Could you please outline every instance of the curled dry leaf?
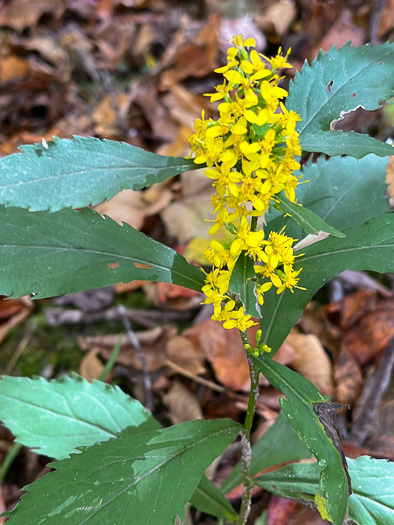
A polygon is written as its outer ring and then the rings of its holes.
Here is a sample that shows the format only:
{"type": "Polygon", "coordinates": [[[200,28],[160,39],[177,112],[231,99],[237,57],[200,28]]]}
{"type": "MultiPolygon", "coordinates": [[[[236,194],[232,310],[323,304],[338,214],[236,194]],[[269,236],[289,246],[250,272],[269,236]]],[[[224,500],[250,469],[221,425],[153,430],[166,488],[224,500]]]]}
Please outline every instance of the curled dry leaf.
{"type": "Polygon", "coordinates": [[[335,388],[334,399],[344,405],[353,406],[358,397],[362,387],[363,381],[361,369],[355,358],[352,355],[344,346],[341,350],[334,367],[334,375],[336,386],[335,388]]]}
{"type": "Polygon", "coordinates": [[[6,300],[5,296],[0,296],[0,343],[3,341],[11,329],[21,324],[26,319],[33,309],[34,306],[32,301],[27,296],[22,298],[6,300]]]}
{"type": "Polygon", "coordinates": [[[280,0],[279,1],[272,3],[267,9],[262,11],[256,18],[256,22],[258,26],[263,32],[264,34],[268,36],[270,41],[277,43],[281,42],[282,38],[289,30],[297,15],[297,9],[293,0],[280,0]]]}
{"type": "Polygon", "coordinates": [[[199,348],[207,360],[211,363],[218,381],[231,390],[239,390],[248,389],[250,384],[249,373],[249,368],[239,333],[236,329],[230,330],[225,329],[215,321],[209,319],[184,331],[183,336],[191,340],[194,345],[199,348]]]}
{"type": "Polygon", "coordinates": [[[191,420],[202,419],[203,415],[200,404],[197,398],[183,383],[178,380],[174,380],[169,391],[163,398],[163,402],[167,406],[169,411],[168,415],[173,425],[174,424],[179,424],[191,420]]]}
{"type": "Polygon", "coordinates": [[[320,390],[323,395],[332,395],[333,391],[332,364],[321,342],[315,335],[298,333],[293,329],[286,340],[286,344],[291,346],[295,350],[295,354],[290,364],[295,370],[303,375],[308,379],[320,390]]]}
{"type": "Polygon", "coordinates": [[[94,379],[98,379],[100,376],[104,368],[103,364],[99,357],[100,352],[100,348],[94,348],[85,355],[81,361],[79,371],[80,375],[86,379],[90,382],[94,379]]]}

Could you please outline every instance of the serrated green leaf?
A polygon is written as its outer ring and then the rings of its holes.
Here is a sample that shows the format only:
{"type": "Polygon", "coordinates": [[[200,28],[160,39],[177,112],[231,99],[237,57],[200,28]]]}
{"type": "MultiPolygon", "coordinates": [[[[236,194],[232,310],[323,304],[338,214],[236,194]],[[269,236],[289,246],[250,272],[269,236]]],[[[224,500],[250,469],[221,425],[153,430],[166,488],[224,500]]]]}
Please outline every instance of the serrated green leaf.
{"type": "Polygon", "coordinates": [[[54,141],[42,144],[21,146],[22,153],[13,154],[0,160],[0,204],[28,208],[34,211],[41,211],[45,210],[56,211],[66,207],[83,207],[96,204],[110,198],[123,189],[139,190],[183,172],[198,168],[191,159],[161,156],[130,145],[126,143],[76,136],[73,140],[54,137],[54,141]]]}
{"type": "MultiPolygon", "coordinates": [[[[387,187],[385,181],[388,158],[380,158],[374,155],[369,155],[360,160],[349,157],[335,157],[328,159],[320,157],[315,164],[310,161],[303,167],[304,178],[308,183],[299,185],[296,189],[297,200],[335,228],[343,229],[361,225],[371,218],[382,215],[389,211],[389,201],[386,197],[387,187]]],[[[283,216],[270,220],[270,212],[267,217],[269,228],[279,232],[286,224],[286,234],[296,239],[302,239],[302,230],[294,221],[284,219],[283,216]]]]}
{"type": "Polygon", "coordinates": [[[65,377],[60,380],[47,381],[43,378],[22,378],[3,376],[0,381],[0,418],[16,437],[16,441],[26,446],[35,448],[37,452],[58,459],[67,458],[79,446],[88,446],[115,437],[117,433],[129,426],[140,427],[138,431],[160,428],[159,424],[145,408],[137,401],[124,394],[120,389],[98,381],[90,383],[76,374],[71,377],[65,377]]]}
{"type": "Polygon", "coordinates": [[[106,286],[120,282],[128,282],[136,279],[169,282],[200,291],[203,284],[204,276],[200,269],[187,263],[185,259],[173,250],[153,240],[126,224],[120,226],[108,217],[104,219],[97,213],[87,208],[80,211],[66,209],[55,213],[43,212],[31,212],[18,208],[0,208],[0,294],[15,297],[33,293],[38,298],[53,296],[106,286]]]}
{"type": "Polygon", "coordinates": [[[163,429],[135,434],[132,429],[123,430],[115,439],[83,449],[82,453],[52,465],[56,470],[23,489],[28,491],[14,511],[10,514],[9,525],[63,524],[72,525],[114,523],[118,525],[173,525],[176,515],[184,516],[184,506],[192,495],[205,469],[235,438],[241,428],[239,424],[227,419],[214,421],[198,420],[163,429]]]}
{"type": "Polygon", "coordinates": [[[353,228],[345,230],[346,238],[342,239],[330,237],[304,249],[302,257],[297,258],[294,265],[295,269],[303,268],[299,282],[306,290],[296,290],[292,294],[288,289],[279,295],[269,292],[264,295],[265,302],[261,308],[262,312],[261,324],[263,332],[262,342],[272,348],[273,354],[277,351],[292,327],[297,321],[315,292],[331,279],[346,269],[353,270],[371,270],[383,273],[394,271],[394,214],[386,214],[372,219],[359,228],[353,228]]]}
{"type": "Polygon", "coordinates": [[[332,131],[333,124],[345,114],[361,106],[366,110],[374,110],[380,107],[381,101],[389,99],[393,94],[394,44],[388,44],[372,47],[368,45],[356,48],[348,44],[338,50],[334,47],[325,54],[320,51],[318,57],[310,66],[305,63],[300,73],[296,73],[295,80],[291,83],[286,105],[288,110],[293,110],[301,115],[302,121],[297,124],[301,146],[304,151],[317,151],[331,155],[348,155],[359,158],[371,153],[381,156],[389,156],[392,152],[391,146],[364,135],[332,131]]]}
{"type": "Polygon", "coordinates": [[[320,501],[325,503],[328,514],[335,525],[342,525],[346,514],[349,489],[346,471],[342,463],[341,454],[332,441],[313,407],[316,403],[320,406],[324,404],[328,404],[315,386],[306,378],[283,365],[274,361],[269,357],[263,355],[252,358],[260,370],[273,386],[281,390],[287,398],[280,398],[282,410],[302,440],[310,451],[317,459],[321,470],[320,474],[319,487],[320,501]]]}
{"type": "Polygon", "coordinates": [[[232,506],[221,491],[210,481],[204,476],[200,480],[198,487],[190,500],[191,505],[203,512],[225,520],[235,522],[237,518],[237,514],[232,506]]]}
{"type": "MultiPolygon", "coordinates": [[[[32,448],[37,452],[59,459],[68,458],[69,454],[78,452],[75,447],[92,445],[115,437],[118,432],[132,426],[135,433],[162,428],[157,420],[137,401],[125,394],[117,387],[113,387],[99,381],[88,382],[77,374],[48,382],[43,378],[28,379],[3,376],[0,381],[0,418],[16,437],[16,441],[32,448]]],[[[229,502],[204,475],[191,501],[197,508],[220,518],[234,520],[236,513],[229,502]]]]}
{"type": "Polygon", "coordinates": [[[341,238],[346,237],[343,233],[329,225],[320,217],[307,208],[291,202],[286,196],[281,194],[276,197],[280,204],[281,209],[292,217],[302,228],[307,234],[316,234],[322,232],[322,231],[341,238]]]}
{"type": "MultiPolygon", "coordinates": [[[[394,484],[394,464],[384,460],[373,459],[366,456],[362,456],[356,459],[347,459],[349,470],[353,483],[353,493],[349,499],[349,518],[360,525],[388,525],[394,522],[394,497],[392,488],[394,484]]],[[[256,484],[282,497],[288,498],[305,499],[305,495],[315,495],[318,489],[319,471],[318,464],[293,464],[263,475],[255,479],[256,484]]]]}
{"type": "MultiPolygon", "coordinates": [[[[252,447],[252,456],[250,470],[251,477],[265,469],[281,463],[292,461],[299,459],[306,459],[311,457],[310,453],[303,442],[300,439],[286,417],[281,412],[275,422],[252,447]]],[[[230,474],[223,483],[220,489],[223,494],[227,493],[235,487],[242,483],[242,466],[240,462],[232,469],[230,474]]]]}

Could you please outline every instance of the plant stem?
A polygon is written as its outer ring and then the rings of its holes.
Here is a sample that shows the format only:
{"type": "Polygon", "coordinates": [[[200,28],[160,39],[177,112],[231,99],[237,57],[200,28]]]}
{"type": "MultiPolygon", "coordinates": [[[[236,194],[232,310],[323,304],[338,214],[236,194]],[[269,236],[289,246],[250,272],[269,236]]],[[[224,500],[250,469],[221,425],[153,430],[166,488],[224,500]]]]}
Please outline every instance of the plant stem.
{"type": "MultiPolygon", "coordinates": [[[[245,525],[250,509],[250,503],[252,494],[253,484],[250,475],[251,454],[250,435],[254,417],[256,403],[259,391],[259,371],[253,362],[251,356],[247,353],[251,383],[247,412],[241,435],[241,452],[242,474],[242,479],[244,487],[242,497],[241,506],[236,525],[245,525]]],[[[246,332],[241,332],[241,337],[244,345],[250,344],[246,332]]]]}

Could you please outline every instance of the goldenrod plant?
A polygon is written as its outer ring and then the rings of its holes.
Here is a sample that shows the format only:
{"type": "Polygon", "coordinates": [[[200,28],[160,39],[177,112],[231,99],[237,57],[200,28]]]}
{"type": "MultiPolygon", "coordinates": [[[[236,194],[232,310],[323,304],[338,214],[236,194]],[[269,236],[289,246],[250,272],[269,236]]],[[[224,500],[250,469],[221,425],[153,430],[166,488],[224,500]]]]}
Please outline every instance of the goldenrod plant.
{"type": "Polygon", "coordinates": [[[203,303],[214,305],[212,318],[228,329],[238,329],[250,367],[251,389],[243,426],[229,419],[191,421],[164,429],[144,407],[115,387],[96,381],[89,383],[76,374],[52,381],[4,376],[0,382],[0,418],[16,436],[16,441],[59,461],[50,464],[54,470],[29,486],[14,511],[7,514],[10,525],[57,524],[172,525],[178,515],[182,520],[187,502],[218,519],[218,523],[246,524],[251,504],[252,489],[257,485],[282,497],[296,499],[314,506],[323,518],[335,524],[380,525],[394,523],[393,466],[385,461],[365,457],[346,459],[333,420],[339,405],[324,397],[306,378],[272,359],[315,292],[344,269],[394,272],[394,220],[386,197],[385,170],[392,147],[366,135],[334,129],[337,121],[358,106],[373,111],[394,94],[394,45],[353,47],[349,45],[320,54],[310,66],[306,63],[290,84],[289,94],[281,85],[283,69],[291,67],[289,52],[269,58],[257,53],[253,39],[236,36],[228,50],[227,64],[215,71],[222,77],[209,99],[218,108],[218,119],[201,116],[190,139],[190,158],[164,157],[121,143],[93,138],[59,139],[21,148],[22,152],[0,159],[0,293],[13,298],[31,293],[33,298],[50,297],[136,279],[169,282],[203,292],[203,303]],[[203,167],[213,186],[211,239],[205,253],[211,267],[197,268],[170,248],[152,240],[126,224],[120,225],[88,208],[126,188],[142,189],[180,173],[203,167]],[[261,373],[283,394],[278,420],[253,447],[249,443],[261,373]],[[219,489],[204,476],[205,469],[238,437],[243,457],[219,489]],[[244,488],[240,508],[234,509],[224,495],[242,482],[244,488]],[[259,324],[255,343],[248,338],[248,327],[259,324]],[[296,463],[298,459],[313,457],[316,462],[296,463]],[[305,160],[305,152],[322,154],[305,160]]]}

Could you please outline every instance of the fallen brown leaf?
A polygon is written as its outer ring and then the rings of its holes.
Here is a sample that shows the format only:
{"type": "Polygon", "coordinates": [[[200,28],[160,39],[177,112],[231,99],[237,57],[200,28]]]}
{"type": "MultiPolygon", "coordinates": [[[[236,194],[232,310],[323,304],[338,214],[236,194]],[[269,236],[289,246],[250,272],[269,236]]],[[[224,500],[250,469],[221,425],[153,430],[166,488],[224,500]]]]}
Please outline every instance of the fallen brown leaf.
{"type": "Polygon", "coordinates": [[[336,385],[334,397],[335,401],[345,405],[353,406],[358,397],[362,387],[363,381],[361,369],[353,355],[343,346],[334,366],[334,376],[336,385]]]}
{"type": "Polygon", "coordinates": [[[290,364],[296,371],[303,375],[308,379],[320,390],[323,395],[332,395],[333,391],[332,365],[330,360],[320,341],[316,336],[309,334],[307,335],[299,333],[295,330],[292,330],[286,339],[286,343],[295,349],[295,354],[290,364]]]}
{"type": "Polygon", "coordinates": [[[170,360],[183,369],[194,375],[202,374],[207,370],[203,364],[205,357],[197,346],[193,345],[192,341],[188,337],[175,335],[175,336],[169,339],[167,347],[167,355],[169,360],[170,360]]]}
{"type": "Polygon", "coordinates": [[[197,398],[183,383],[178,380],[174,380],[169,391],[163,398],[163,402],[167,406],[169,411],[168,415],[173,425],[174,424],[179,424],[184,422],[203,418],[203,414],[201,408],[200,403],[197,398]]]}
{"type": "Polygon", "coordinates": [[[362,365],[366,363],[382,351],[392,337],[394,337],[394,308],[367,313],[362,319],[361,322],[348,331],[345,335],[342,341],[343,347],[350,352],[359,364],[362,365]]]}
{"type": "Polygon", "coordinates": [[[30,314],[34,308],[34,304],[28,297],[28,296],[16,299],[7,299],[3,296],[0,296],[0,343],[3,341],[11,329],[21,324],[30,314]]]}
{"type": "Polygon", "coordinates": [[[99,359],[100,352],[100,348],[94,348],[85,355],[81,361],[79,371],[80,375],[86,379],[90,382],[94,379],[98,379],[100,376],[104,368],[103,362],[99,359]]]}

